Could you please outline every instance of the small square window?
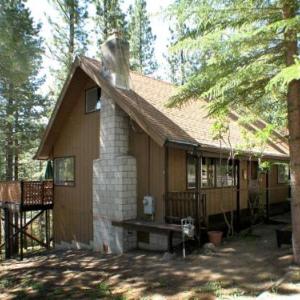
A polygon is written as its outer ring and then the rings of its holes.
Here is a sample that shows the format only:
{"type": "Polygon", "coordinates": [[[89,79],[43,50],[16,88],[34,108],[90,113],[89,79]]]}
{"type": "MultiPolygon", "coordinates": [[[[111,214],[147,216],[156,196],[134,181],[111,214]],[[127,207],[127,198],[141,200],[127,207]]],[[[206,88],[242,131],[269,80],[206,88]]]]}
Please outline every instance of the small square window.
{"type": "Polygon", "coordinates": [[[55,158],[54,161],[54,183],[55,185],[68,186],[74,186],[75,184],[75,162],[74,157],[63,157],[59,158],[55,158]]]}
{"type": "Polygon", "coordinates": [[[101,108],[101,99],[100,101],[101,93],[101,89],[97,87],[95,87],[93,88],[88,89],[87,88],[85,97],[86,99],[85,103],[86,107],[86,113],[90,113],[92,112],[99,111],[101,108]]]}

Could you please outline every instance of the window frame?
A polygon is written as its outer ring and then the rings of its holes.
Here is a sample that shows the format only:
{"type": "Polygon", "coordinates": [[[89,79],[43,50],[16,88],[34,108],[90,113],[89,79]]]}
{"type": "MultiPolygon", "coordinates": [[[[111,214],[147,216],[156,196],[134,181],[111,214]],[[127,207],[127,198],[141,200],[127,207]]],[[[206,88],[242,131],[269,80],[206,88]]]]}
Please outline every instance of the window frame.
{"type": "Polygon", "coordinates": [[[85,114],[89,114],[101,111],[101,88],[99,86],[95,86],[90,88],[85,89],[85,106],[84,111],[85,109],[85,114]],[[87,110],[87,92],[91,90],[94,90],[92,89],[97,89],[97,95],[98,99],[100,102],[100,108],[94,110],[88,111],[87,110]]]}
{"type": "Polygon", "coordinates": [[[76,160],[74,155],[70,155],[68,156],[64,156],[54,157],[53,160],[53,180],[54,186],[63,187],[75,187],[76,179],[76,160]],[[72,158],[73,160],[73,180],[71,181],[64,181],[64,183],[57,183],[55,176],[56,175],[55,166],[55,160],[58,159],[69,159],[67,158],[72,158]],[[67,182],[68,182],[68,184],[64,184],[67,182]]]}
{"type": "Polygon", "coordinates": [[[276,164],[277,172],[277,184],[281,184],[284,185],[289,184],[290,178],[290,167],[288,163],[278,163],[280,164],[276,164]],[[284,181],[280,180],[279,175],[279,167],[287,167],[288,175],[287,180],[284,181]]]}
{"type": "Polygon", "coordinates": [[[186,190],[196,190],[197,188],[197,184],[198,170],[199,165],[198,164],[198,160],[197,156],[190,153],[187,153],[186,156],[186,190]],[[188,167],[189,159],[191,158],[195,160],[195,186],[193,187],[189,187],[189,179],[188,181],[189,173],[188,167]]]}
{"type": "MultiPolygon", "coordinates": [[[[201,164],[200,168],[201,172],[200,177],[200,185],[201,189],[215,189],[217,188],[216,181],[216,158],[203,156],[201,158],[201,164]],[[204,158],[206,162],[205,166],[212,166],[213,176],[212,181],[212,185],[203,186],[203,180],[202,182],[203,176],[202,177],[203,167],[203,160],[204,158]],[[210,163],[209,165],[207,163],[209,159],[210,163]]],[[[207,175],[207,182],[208,184],[209,180],[208,174],[209,172],[208,167],[206,167],[207,175]]]]}
{"type": "Polygon", "coordinates": [[[221,166],[227,168],[227,163],[230,168],[228,171],[231,171],[231,176],[227,173],[227,169],[225,169],[225,174],[223,174],[219,175],[223,178],[223,177],[227,178],[225,179],[226,183],[223,185],[218,185],[218,170],[220,166],[220,162],[219,159],[215,159],[215,187],[218,188],[222,188],[235,187],[237,186],[238,178],[238,170],[236,161],[231,159],[230,160],[223,158],[221,161],[221,166]],[[228,184],[229,180],[230,177],[233,184],[228,184]]]}

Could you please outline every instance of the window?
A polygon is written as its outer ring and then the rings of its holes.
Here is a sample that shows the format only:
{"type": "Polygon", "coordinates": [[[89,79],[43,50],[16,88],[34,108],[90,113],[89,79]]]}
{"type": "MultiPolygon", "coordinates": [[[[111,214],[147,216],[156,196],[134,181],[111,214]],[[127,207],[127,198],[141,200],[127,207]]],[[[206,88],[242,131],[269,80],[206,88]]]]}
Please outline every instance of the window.
{"type": "Polygon", "coordinates": [[[216,183],[217,187],[221,187],[232,186],[236,185],[237,181],[237,177],[236,166],[233,166],[232,161],[228,161],[224,159],[222,160],[216,160],[216,183]]]}
{"type": "Polygon", "coordinates": [[[188,155],[187,158],[187,189],[192,189],[196,188],[196,184],[197,162],[197,157],[190,155],[188,155]]]}
{"type": "Polygon", "coordinates": [[[68,186],[74,186],[75,184],[75,161],[74,157],[65,157],[61,158],[55,158],[54,161],[54,183],[55,185],[68,186]]]}
{"type": "Polygon", "coordinates": [[[86,106],[86,113],[90,113],[92,112],[99,111],[101,108],[101,103],[100,99],[101,95],[101,89],[97,87],[95,87],[86,90],[85,104],[86,106]]]}
{"type": "Polygon", "coordinates": [[[202,171],[201,178],[201,187],[214,187],[215,185],[215,170],[214,159],[210,158],[202,158],[201,173],[202,171]]]}
{"type": "Polygon", "coordinates": [[[277,171],[278,179],[278,183],[288,183],[289,179],[289,165],[287,164],[278,164],[277,167],[278,173],[277,171]]]}

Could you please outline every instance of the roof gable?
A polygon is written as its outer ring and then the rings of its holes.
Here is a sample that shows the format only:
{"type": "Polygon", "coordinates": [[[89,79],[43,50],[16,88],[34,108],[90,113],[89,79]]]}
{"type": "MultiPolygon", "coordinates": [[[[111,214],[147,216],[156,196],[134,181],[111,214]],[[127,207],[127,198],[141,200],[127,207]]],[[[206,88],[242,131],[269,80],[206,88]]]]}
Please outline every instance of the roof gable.
{"type": "MultiPolygon", "coordinates": [[[[89,77],[102,88],[104,92],[114,99],[119,106],[160,146],[164,145],[166,141],[173,141],[197,145],[206,150],[215,151],[219,151],[219,141],[213,140],[211,133],[211,127],[215,121],[208,117],[207,104],[204,100],[199,100],[195,102],[186,104],[179,108],[167,108],[165,104],[170,97],[176,92],[176,87],[171,84],[142,75],[135,72],[131,72],[131,90],[124,90],[113,87],[100,75],[101,63],[96,60],[84,57],[81,57],[76,59],[56,105],[35,158],[46,159],[55,140],[57,128],[59,128],[59,121],[61,117],[71,104],[71,100],[68,100],[68,94],[81,88],[85,83],[84,79],[78,80],[81,78],[89,77]]],[[[285,138],[276,132],[264,150],[266,156],[281,158],[288,158],[288,146],[285,138]]],[[[233,112],[230,116],[230,126],[231,143],[233,148],[237,148],[243,141],[240,127],[237,121],[238,117],[233,112]]],[[[254,131],[265,126],[265,122],[257,122],[249,126],[248,130],[254,131]]],[[[221,147],[225,150],[231,148],[226,143],[221,147]]]]}

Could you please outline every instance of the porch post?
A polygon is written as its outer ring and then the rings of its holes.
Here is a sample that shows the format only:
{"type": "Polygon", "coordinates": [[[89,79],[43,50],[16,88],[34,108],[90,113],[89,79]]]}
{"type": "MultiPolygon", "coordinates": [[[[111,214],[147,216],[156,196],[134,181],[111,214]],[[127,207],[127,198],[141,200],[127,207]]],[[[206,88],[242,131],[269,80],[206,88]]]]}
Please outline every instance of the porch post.
{"type": "Polygon", "coordinates": [[[236,187],[237,185],[236,204],[236,231],[239,232],[240,230],[240,191],[240,176],[243,174],[240,174],[240,160],[237,160],[237,165],[236,163],[237,168],[236,173],[237,171],[237,180],[236,187]]]}
{"type": "Polygon", "coordinates": [[[197,156],[196,165],[196,219],[197,217],[196,224],[196,230],[198,237],[198,241],[200,245],[200,237],[201,233],[200,226],[201,226],[200,221],[199,209],[201,196],[200,193],[201,189],[200,184],[201,186],[201,154],[200,156],[197,152],[196,154],[197,156]]]}
{"type": "Polygon", "coordinates": [[[269,206],[269,170],[267,170],[266,175],[266,221],[269,222],[269,213],[270,215],[269,206]]]}
{"type": "Polygon", "coordinates": [[[167,196],[169,189],[169,181],[168,183],[169,177],[169,151],[168,146],[169,145],[165,144],[165,171],[165,186],[164,201],[164,219],[166,223],[167,219],[166,221],[166,215],[168,208],[168,200],[167,196]]]}
{"type": "Polygon", "coordinates": [[[5,224],[4,224],[5,242],[5,258],[7,259],[11,258],[11,238],[10,240],[11,232],[11,228],[9,223],[10,221],[10,212],[8,208],[6,206],[4,209],[4,220],[5,224]]]}

